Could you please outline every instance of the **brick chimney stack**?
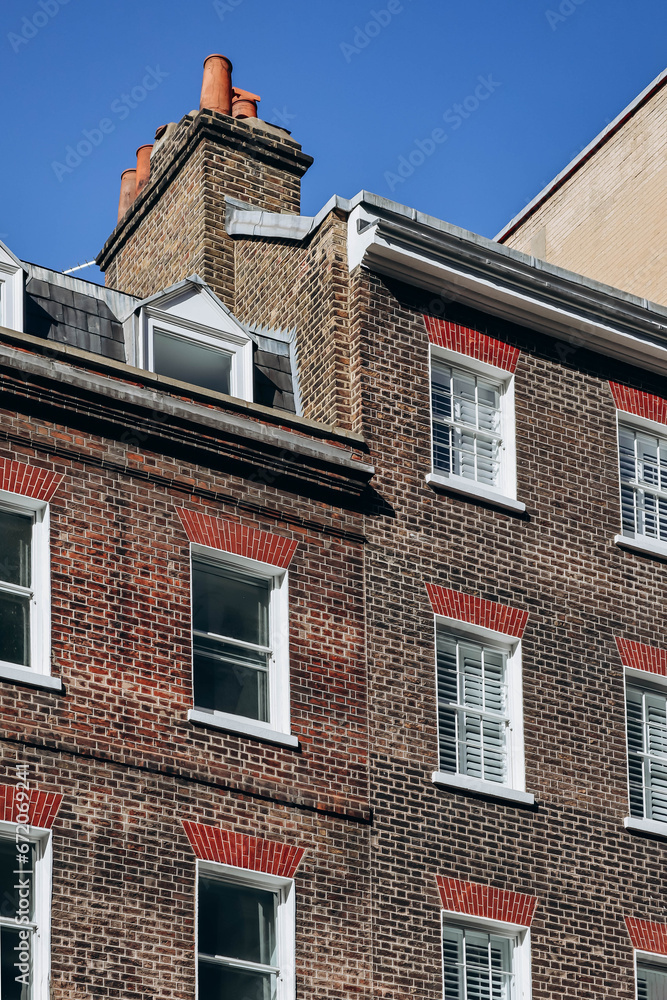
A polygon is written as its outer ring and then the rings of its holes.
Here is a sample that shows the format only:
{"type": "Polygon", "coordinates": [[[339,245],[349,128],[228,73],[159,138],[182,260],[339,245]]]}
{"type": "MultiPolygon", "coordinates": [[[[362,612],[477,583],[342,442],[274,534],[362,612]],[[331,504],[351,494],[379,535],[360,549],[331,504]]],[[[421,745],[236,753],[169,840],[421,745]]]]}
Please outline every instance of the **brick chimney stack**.
{"type": "Polygon", "coordinates": [[[299,214],[301,178],[313,161],[284,130],[256,118],[259,95],[232,86],[232,64],[225,56],[211,55],[205,60],[200,109],[158,129],[149,161],[147,147],[141,147],[140,175],[132,192],[126,170],[117,225],[97,257],[107,285],[141,297],[149,296],[196,271],[230,308],[234,308],[235,281],[233,240],[225,232],[225,196],[234,197],[270,211],[299,214]]]}

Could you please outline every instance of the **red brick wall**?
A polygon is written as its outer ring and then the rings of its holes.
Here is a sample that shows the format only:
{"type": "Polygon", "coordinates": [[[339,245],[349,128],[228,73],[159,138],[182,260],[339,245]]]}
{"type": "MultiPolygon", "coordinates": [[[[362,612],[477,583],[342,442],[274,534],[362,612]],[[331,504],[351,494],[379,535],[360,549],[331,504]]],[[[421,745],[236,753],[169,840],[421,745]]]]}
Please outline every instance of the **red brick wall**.
{"type": "Polygon", "coordinates": [[[0,461],[18,462],[63,479],[51,500],[52,670],[63,680],[64,692],[41,691],[0,679],[0,739],[6,783],[12,784],[15,760],[27,762],[35,789],[64,797],[54,827],[52,998],[149,996],[158,1000],[193,997],[195,857],[181,825],[187,820],[300,846],[307,852],[296,878],[299,989],[305,995],[346,997],[362,988],[367,976],[368,928],[368,746],[363,608],[363,560],[358,513],[278,491],[268,476],[242,479],[152,453],[135,440],[115,441],[1,409],[0,461]],[[279,536],[294,551],[290,563],[290,649],[292,730],[300,740],[300,750],[275,747],[254,739],[194,725],[186,720],[192,701],[190,638],[190,544],[178,512],[184,508],[244,526],[246,537],[279,536]]]}

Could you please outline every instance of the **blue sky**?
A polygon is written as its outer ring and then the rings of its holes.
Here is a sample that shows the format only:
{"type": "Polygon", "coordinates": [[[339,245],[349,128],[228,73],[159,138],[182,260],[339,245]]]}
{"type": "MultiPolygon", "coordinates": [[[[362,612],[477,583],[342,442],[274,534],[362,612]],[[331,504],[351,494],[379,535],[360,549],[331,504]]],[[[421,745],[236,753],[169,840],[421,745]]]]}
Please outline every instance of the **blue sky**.
{"type": "MultiPolygon", "coordinates": [[[[261,94],[260,117],[286,126],[315,161],[303,182],[302,212],[313,215],[333,193],[349,197],[364,188],[491,237],[664,68],[667,7],[663,0],[381,0],[137,0],[102,4],[76,0],[4,0],[0,12],[0,49],[6,83],[0,192],[0,236],[19,257],[61,270],[95,257],[115,224],[121,170],[134,165],[136,147],[153,139],[155,128],[198,107],[203,59],[211,52],[224,52],[234,63],[234,84],[261,94]],[[66,152],[86,138],[84,129],[98,141],[78,163],[66,152]],[[111,122],[105,134],[95,132],[103,118],[111,122]],[[142,88],[149,72],[152,89],[142,88]]],[[[79,274],[99,281],[95,268],[79,274]]]]}

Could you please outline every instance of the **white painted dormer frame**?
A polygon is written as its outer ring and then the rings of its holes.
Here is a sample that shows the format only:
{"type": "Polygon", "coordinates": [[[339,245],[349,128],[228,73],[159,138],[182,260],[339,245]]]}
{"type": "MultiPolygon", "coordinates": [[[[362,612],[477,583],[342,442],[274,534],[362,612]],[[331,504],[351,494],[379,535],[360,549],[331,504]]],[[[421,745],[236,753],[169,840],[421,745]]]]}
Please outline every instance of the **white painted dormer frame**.
{"type": "Polygon", "coordinates": [[[1,241],[0,244],[0,325],[23,333],[24,311],[24,268],[22,264],[1,241]]]}
{"type": "Polygon", "coordinates": [[[150,371],[155,371],[154,348],[154,333],[161,332],[191,343],[218,350],[231,357],[229,395],[248,401],[253,401],[253,341],[244,328],[200,279],[188,279],[141,303],[139,311],[138,365],[150,371]]]}
{"type": "Polygon", "coordinates": [[[154,372],[153,343],[153,333],[157,330],[197,343],[218,349],[231,355],[230,395],[244,400],[253,401],[252,341],[229,331],[223,331],[177,317],[160,310],[149,307],[145,310],[146,322],[145,357],[147,363],[143,366],[154,372]]]}

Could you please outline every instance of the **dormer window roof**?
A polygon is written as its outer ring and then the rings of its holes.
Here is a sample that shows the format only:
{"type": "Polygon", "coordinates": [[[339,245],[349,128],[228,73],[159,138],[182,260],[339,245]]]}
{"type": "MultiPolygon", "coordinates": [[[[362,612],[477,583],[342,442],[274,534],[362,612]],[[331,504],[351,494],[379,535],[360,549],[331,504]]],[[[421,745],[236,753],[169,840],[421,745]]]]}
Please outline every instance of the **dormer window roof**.
{"type": "Polygon", "coordinates": [[[195,275],[141,302],[136,311],[139,321],[138,366],[169,378],[249,401],[253,401],[253,340],[246,328],[239,322],[207,286],[195,275]]]}

